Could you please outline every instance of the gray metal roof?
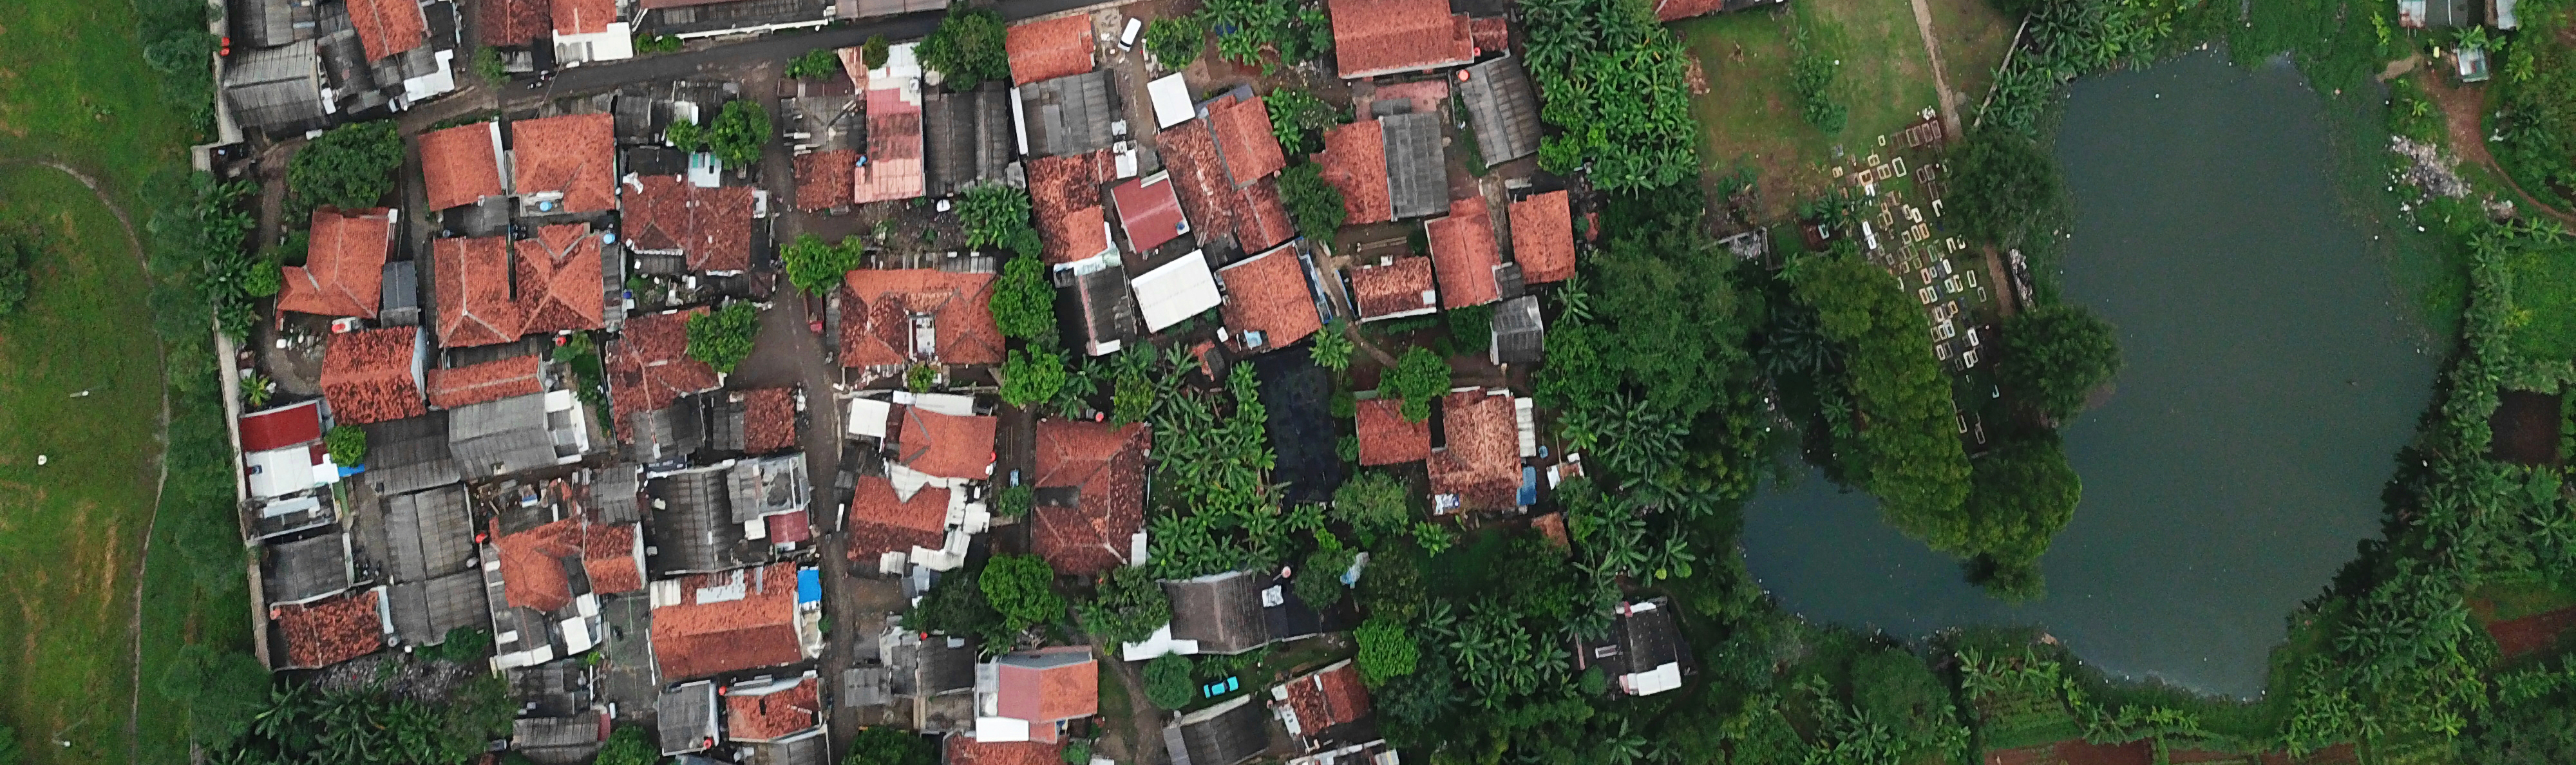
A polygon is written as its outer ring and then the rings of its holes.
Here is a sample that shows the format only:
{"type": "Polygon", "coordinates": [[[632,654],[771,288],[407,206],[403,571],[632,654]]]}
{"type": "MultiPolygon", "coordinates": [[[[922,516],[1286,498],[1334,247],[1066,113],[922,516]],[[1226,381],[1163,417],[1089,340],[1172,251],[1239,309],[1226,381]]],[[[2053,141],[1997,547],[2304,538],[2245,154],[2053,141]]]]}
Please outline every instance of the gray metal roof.
{"type": "Polygon", "coordinates": [[[1247,695],[1182,717],[1165,727],[1163,735],[1174,765],[1236,765],[1270,748],[1269,711],[1265,706],[1251,703],[1252,696],[1247,695]]]}
{"type": "Polygon", "coordinates": [[[739,396],[720,396],[712,399],[708,405],[707,435],[707,447],[720,452],[745,452],[746,440],[746,430],[747,398],[739,396]]]}
{"type": "Polygon", "coordinates": [[[745,523],[769,515],[803,509],[810,500],[811,487],[807,479],[804,455],[800,452],[759,459],[738,460],[727,472],[727,487],[731,518],[736,523],[745,523]]]}
{"type": "Polygon", "coordinates": [[[512,745],[519,749],[591,745],[601,742],[599,711],[585,711],[570,716],[522,718],[513,721],[512,745]]]}
{"type": "Polygon", "coordinates": [[[351,586],[350,561],[345,534],[337,531],[302,540],[269,545],[262,573],[263,591],[269,604],[299,603],[342,592],[351,586]]]}
{"type": "Polygon", "coordinates": [[[389,588],[389,610],[399,639],[406,645],[436,645],[444,642],[449,631],[457,628],[486,627],[489,616],[483,581],[478,571],[466,570],[419,582],[396,584],[389,588]]]}
{"type": "Polygon", "coordinates": [[[861,707],[884,705],[891,700],[893,667],[876,665],[852,667],[844,671],[840,701],[843,706],[861,707]]]}
{"type": "Polygon", "coordinates": [[[923,110],[927,192],[932,196],[952,196],[975,184],[1002,181],[1016,149],[1009,108],[1009,94],[996,82],[966,94],[925,93],[923,110]]]}
{"type": "Polygon", "coordinates": [[[749,744],[750,756],[746,761],[747,765],[829,765],[829,752],[824,729],[819,727],[769,742],[749,744]]]}
{"type": "Polygon", "coordinates": [[[947,0],[857,0],[857,16],[862,18],[877,16],[902,14],[920,11],[945,9],[949,4],[947,0]]]}
{"type": "Polygon", "coordinates": [[[285,45],[310,38],[314,33],[317,21],[316,0],[232,0],[227,14],[235,34],[244,48],[253,49],[285,45]]]}
{"type": "Polygon", "coordinates": [[[1086,330],[1092,343],[1099,344],[1115,341],[1123,343],[1136,338],[1139,325],[1139,309],[1130,285],[1122,269],[1103,268],[1076,278],[1077,293],[1083,307],[1086,330]]]}
{"type": "Polygon", "coordinates": [[[268,49],[247,52],[230,58],[224,76],[224,98],[240,123],[273,135],[293,134],[326,126],[331,122],[323,93],[325,83],[321,60],[314,43],[308,40],[268,49]]]}
{"type": "Polygon", "coordinates": [[[1386,160],[1388,165],[1389,193],[1395,217],[1399,219],[1435,214],[1446,211],[1448,199],[1440,129],[1441,117],[1432,113],[1414,113],[1377,117],[1383,134],[1386,160]]]}
{"type": "Polygon", "coordinates": [[[683,472],[652,480],[649,492],[663,504],[652,511],[656,571],[661,574],[721,571],[756,562],[756,546],[746,541],[741,523],[733,522],[724,471],[708,469],[683,472]]]}
{"type": "Polygon", "coordinates": [[[363,427],[368,436],[369,451],[364,479],[370,489],[380,495],[406,493],[457,482],[459,477],[448,439],[448,412],[434,411],[422,416],[369,424],[363,427]]]}
{"type": "Polygon", "coordinates": [[[466,570],[473,555],[470,510],[466,494],[461,486],[452,484],[417,493],[396,495],[382,500],[384,525],[390,547],[392,582],[413,582],[466,570]]]}
{"type": "Polygon", "coordinates": [[[382,268],[380,321],[389,326],[415,326],[419,324],[421,313],[419,297],[418,274],[415,261],[390,261],[382,268]]]}
{"type": "Polygon", "coordinates": [[[642,478],[640,468],[631,464],[609,465],[597,471],[593,478],[591,507],[602,522],[610,524],[636,523],[641,521],[640,494],[642,490],[642,478]]]}
{"type": "Polygon", "coordinates": [[[449,438],[459,469],[469,479],[481,479],[555,465],[558,452],[548,431],[543,394],[531,394],[469,405],[451,410],[449,438]]]}
{"type": "Polygon", "coordinates": [[[1026,122],[1030,154],[1034,156],[1072,155],[1106,148],[1112,140],[1111,123],[1118,119],[1111,96],[1110,73],[1104,69],[1046,80],[1022,86],[1020,90],[1022,114],[1026,122]]]}
{"type": "Polygon", "coordinates": [[[1496,363],[1534,363],[1540,360],[1543,342],[1543,325],[1537,298],[1533,296],[1523,296],[1502,303],[1495,311],[1492,318],[1493,347],[1496,363]]]}
{"type": "Polygon", "coordinates": [[[659,739],[663,755],[672,755],[705,750],[707,740],[719,737],[717,718],[718,710],[714,683],[699,681],[664,690],[656,706],[659,739]]]}
{"type": "Polygon", "coordinates": [[[509,669],[505,674],[511,688],[511,695],[525,704],[522,713],[537,717],[564,717],[591,706],[593,698],[588,685],[587,668],[580,658],[566,657],[534,666],[509,669]]]}
{"type": "Polygon", "coordinates": [[[1541,136],[1538,102],[1531,82],[1519,59],[1508,55],[1467,68],[1468,79],[1459,84],[1459,93],[1467,108],[1483,161],[1489,167],[1535,153],[1541,136]]]}
{"type": "Polygon", "coordinates": [[[729,2],[671,7],[644,14],[637,32],[653,34],[673,34],[738,29],[775,24],[810,21],[830,17],[838,0],[734,0],[729,2]]]}
{"type": "Polygon", "coordinates": [[[629,424],[633,432],[632,455],[648,464],[684,464],[689,455],[699,450],[704,445],[703,402],[698,395],[688,395],[678,399],[670,406],[663,409],[629,415],[629,424]]]}
{"type": "Polygon", "coordinates": [[[1174,638],[1198,641],[1202,653],[1235,654],[1267,644],[1271,640],[1259,595],[1265,585],[1261,578],[1247,572],[1238,571],[1180,581],[1168,581],[1161,583],[1171,602],[1173,617],[1171,631],[1174,638]]]}

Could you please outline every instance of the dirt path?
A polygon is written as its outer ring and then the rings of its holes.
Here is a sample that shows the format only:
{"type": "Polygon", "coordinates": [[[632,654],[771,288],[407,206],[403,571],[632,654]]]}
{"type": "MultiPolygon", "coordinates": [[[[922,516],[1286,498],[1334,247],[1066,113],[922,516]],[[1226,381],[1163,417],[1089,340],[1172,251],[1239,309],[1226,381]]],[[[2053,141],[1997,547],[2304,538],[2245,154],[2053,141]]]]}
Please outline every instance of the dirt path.
{"type": "Polygon", "coordinates": [[[2461,159],[2488,169],[2514,194],[2520,205],[2568,224],[2576,224],[2576,215],[2542,203],[2523,190],[2496,162],[2487,148],[2482,124],[2483,100],[2482,89],[2453,86],[2442,78],[2437,68],[2419,71],[2415,76],[2418,83],[2442,111],[2451,149],[2461,159]]]}
{"type": "MultiPolygon", "coordinates": [[[[129,746],[129,761],[139,762],[139,717],[142,671],[140,659],[141,624],[145,581],[152,533],[160,505],[159,498],[166,485],[168,466],[166,455],[170,409],[165,360],[162,356],[160,344],[155,342],[156,362],[163,366],[164,382],[158,428],[166,452],[160,459],[153,506],[147,511],[140,554],[135,565],[134,611],[127,627],[133,673],[130,691],[130,707],[126,730],[129,746]]],[[[112,212],[148,280],[150,274],[148,258],[142,247],[128,212],[113,200],[97,179],[67,164],[42,159],[34,163],[66,174],[90,189],[101,204],[112,212]]]]}
{"type": "Polygon", "coordinates": [[[1101,643],[1093,646],[1097,660],[1110,667],[1124,689],[1129,702],[1130,715],[1124,730],[1113,731],[1126,739],[1126,756],[1114,758],[1121,762],[1156,763],[1169,761],[1162,738],[1161,714],[1146,697],[1140,669],[1134,664],[1124,661],[1115,643],[1101,643]]]}
{"type": "Polygon", "coordinates": [[[1957,95],[1947,82],[1946,73],[1934,31],[1934,23],[1927,0],[1911,0],[1911,6],[1934,76],[1940,111],[1948,136],[1964,136],[1959,112],[1957,95]]]}

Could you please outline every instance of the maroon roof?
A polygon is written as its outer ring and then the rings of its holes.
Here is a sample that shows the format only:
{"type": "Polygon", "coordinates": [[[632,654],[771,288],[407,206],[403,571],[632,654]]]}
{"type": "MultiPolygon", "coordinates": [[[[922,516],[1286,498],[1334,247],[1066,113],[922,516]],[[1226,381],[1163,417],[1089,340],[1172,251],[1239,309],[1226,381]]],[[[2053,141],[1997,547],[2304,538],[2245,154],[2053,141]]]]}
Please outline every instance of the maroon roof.
{"type": "MultiPolygon", "coordinates": [[[[614,116],[607,114],[579,114],[512,122],[511,127],[515,191],[523,195],[544,192],[563,192],[562,212],[591,212],[608,210],[615,205],[614,116]]],[[[555,4],[559,16],[565,7],[583,0],[561,0],[555,4]]]]}
{"type": "Polygon", "coordinates": [[[1470,21],[1465,14],[1451,14],[1448,0],[1327,0],[1335,40],[1334,51],[1340,76],[1349,79],[1432,69],[1471,62],[1475,55],[1470,21]]]}
{"type": "Polygon", "coordinates": [[[482,122],[421,133],[419,137],[422,171],[430,209],[441,210],[475,203],[485,198],[505,194],[500,176],[494,136],[496,123],[482,122]]]}
{"type": "Polygon", "coordinates": [[[1289,346],[1318,331],[1322,325],[1304,269],[1295,248],[1281,247],[1222,268],[1216,273],[1225,288],[1221,314],[1232,335],[1230,340],[1238,349],[1258,352],[1289,346]],[[1244,345],[1250,331],[1264,334],[1262,348],[1254,349],[1244,345]]]}
{"type": "Polygon", "coordinates": [[[251,453],[312,443],[323,438],[317,401],[307,401],[243,415],[238,421],[242,452],[251,453]]]}
{"type": "Polygon", "coordinates": [[[708,364],[686,354],[688,319],[708,312],[702,307],[680,311],[629,317],[618,339],[609,345],[605,365],[612,398],[613,415],[621,425],[631,414],[665,409],[682,395],[712,390],[720,385],[720,378],[708,364]]]}
{"type": "Polygon", "coordinates": [[[1401,414],[1401,400],[1389,397],[1358,401],[1355,421],[1361,466],[1376,466],[1424,460],[1430,453],[1430,423],[1427,417],[1419,422],[1407,421],[1401,414]]]}
{"type": "Polygon", "coordinates": [[[728,693],[724,700],[727,722],[727,735],[731,740],[768,741],[816,727],[820,721],[821,704],[816,679],[807,677],[786,689],[758,695],[728,693]]]}
{"type": "Polygon", "coordinates": [[[866,563],[887,552],[907,552],[914,547],[940,549],[944,542],[950,491],[944,488],[926,486],[917,490],[908,501],[900,497],[887,477],[880,476],[860,476],[849,504],[846,528],[849,558],[866,563]]]}
{"type": "Polygon", "coordinates": [[[1149,251],[1179,236],[1188,230],[1188,222],[1182,212],[1174,186],[1167,174],[1158,175],[1129,181],[1113,188],[1111,194],[1132,249],[1139,252],[1149,251]]]}
{"type": "Polygon", "coordinates": [[[1575,255],[1567,191],[1560,190],[1532,196],[1510,204],[1508,214],[1515,260],[1519,264],[1524,282],[1530,284],[1559,282],[1571,277],[1575,271],[1575,255]]]}
{"type": "Polygon", "coordinates": [[[286,643],[288,666],[294,668],[316,668],[329,666],[370,654],[383,647],[383,624],[376,591],[371,589],[337,595],[309,603],[273,607],[270,613],[286,643]]]}
{"type": "Polygon", "coordinates": [[[517,297],[524,323],[517,331],[519,335],[602,328],[604,324],[605,289],[602,283],[601,238],[591,233],[586,224],[539,226],[536,238],[516,242],[513,267],[517,297]]]}
{"type": "Polygon", "coordinates": [[[1208,106],[1208,118],[1230,177],[1235,185],[1241,186],[1284,169],[1286,164],[1281,148],[1273,132],[1271,119],[1264,99],[1256,97],[1250,100],[1220,99],[1208,106]]]}
{"type": "Polygon", "coordinates": [[[427,21],[417,0],[348,0],[346,5],[351,24],[357,33],[363,49],[371,63],[420,47],[427,39],[427,21]]]}
{"type": "Polygon", "coordinates": [[[552,22],[551,0],[480,0],[476,28],[483,44],[494,46],[509,46],[524,45],[550,37],[552,22]]]}
{"type": "Polygon", "coordinates": [[[1427,463],[1433,493],[1458,495],[1467,509],[1505,509],[1515,505],[1522,476],[1518,446],[1517,413],[1511,396],[1491,395],[1480,389],[1449,393],[1441,402],[1446,447],[1431,454],[1427,463]]]}
{"type": "Polygon", "coordinates": [[[428,396],[432,404],[443,409],[450,409],[517,396],[532,395],[544,392],[540,358],[532,355],[510,358],[453,368],[427,370],[428,396]]]}
{"type": "Polygon", "coordinates": [[[1315,155],[1322,179],[1343,193],[1348,226],[1392,220],[1392,209],[1382,126],[1374,119],[1366,119],[1327,129],[1324,134],[1325,151],[1315,155]]]}
{"type": "Polygon", "coordinates": [[[1443,310],[1495,302],[1501,298],[1494,270],[1500,263],[1498,248],[1486,203],[1481,196],[1451,201],[1449,216],[1427,222],[1425,226],[1429,237],[1443,310]]]}
{"type": "Polygon", "coordinates": [[[1034,216],[1041,235],[1044,259],[1051,264],[1067,263],[1097,255],[1109,248],[1104,212],[1101,208],[1099,185],[1116,179],[1114,161],[1107,149],[1086,154],[1029,159],[1026,164],[1034,216]]]}
{"type": "Polygon", "coordinates": [[[365,424],[421,415],[427,412],[415,370],[418,330],[409,326],[358,331],[332,335],[327,345],[319,384],[337,422],[343,424],[365,424]]]}
{"type": "Polygon", "coordinates": [[[311,219],[310,240],[306,265],[283,267],[283,291],[278,295],[277,309],[326,316],[376,318],[381,300],[383,266],[392,243],[393,212],[381,208],[343,212],[327,206],[315,211],[311,219]]]}
{"type": "Polygon", "coordinates": [[[1063,743],[1034,741],[1016,742],[983,742],[969,735],[952,735],[945,738],[944,765],[1056,765],[1061,762],[1063,743]]]}
{"type": "Polygon", "coordinates": [[[1037,423],[1034,486],[1041,489],[1076,488],[1075,504],[1046,503],[1034,508],[1031,529],[1031,548],[1061,574],[1091,575],[1128,563],[1133,536],[1144,528],[1145,452],[1151,448],[1151,431],[1141,423],[1116,426],[1105,423],[1046,419],[1037,423]]]}
{"type": "Polygon", "coordinates": [[[618,20],[616,0],[551,0],[551,12],[553,31],[559,34],[595,34],[607,31],[610,25],[618,20]]]}
{"type": "Polygon", "coordinates": [[[1010,26],[1006,32],[1005,46],[1014,84],[1021,85],[1092,71],[1094,65],[1094,45],[1091,38],[1091,24],[1087,13],[1074,13],[1054,19],[1026,22],[1010,26]]]}
{"type": "Polygon", "coordinates": [[[622,200],[622,227],[632,249],[648,251],[678,251],[684,255],[691,271],[740,271],[749,268],[752,224],[756,207],[754,188],[746,186],[697,187],[676,176],[646,176],[622,200]]]}
{"type": "Polygon", "coordinates": [[[1653,9],[1659,22],[1672,22],[1722,10],[1726,0],[1656,0],[1653,9]]]}
{"type": "Polygon", "coordinates": [[[792,392],[789,388],[760,388],[744,392],[745,453],[754,454],[767,454],[796,448],[798,436],[792,392]]]}
{"type": "Polygon", "coordinates": [[[1350,270],[1350,280],[1361,319],[1365,320],[1436,307],[1436,296],[1428,302],[1423,293],[1437,291],[1430,258],[1408,256],[1394,258],[1390,264],[1382,266],[1363,266],[1350,270]]]}
{"type": "Polygon", "coordinates": [[[1354,663],[1345,659],[1326,669],[1292,680],[1285,684],[1288,706],[1298,723],[1301,736],[1311,741],[1319,733],[1334,726],[1355,722],[1367,718],[1370,711],[1370,700],[1354,663]]]}

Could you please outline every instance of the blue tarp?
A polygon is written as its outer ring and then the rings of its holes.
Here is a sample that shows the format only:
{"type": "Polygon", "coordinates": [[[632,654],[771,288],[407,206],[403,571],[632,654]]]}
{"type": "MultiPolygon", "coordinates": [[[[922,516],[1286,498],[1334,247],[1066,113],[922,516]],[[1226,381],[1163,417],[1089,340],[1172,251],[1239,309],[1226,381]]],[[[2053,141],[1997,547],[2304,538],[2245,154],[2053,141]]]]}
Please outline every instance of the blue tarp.
{"type": "Polygon", "coordinates": [[[822,596],[818,569],[812,568],[799,569],[797,580],[797,596],[799,604],[819,602],[822,596]]]}
{"type": "Polygon", "coordinates": [[[1523,483],[1519,489],[1517,505],[1525,507],[1535,505],[1537,501],[1539,472],[1535,466],[1524,466],[1523,473],[1523,483]]]}

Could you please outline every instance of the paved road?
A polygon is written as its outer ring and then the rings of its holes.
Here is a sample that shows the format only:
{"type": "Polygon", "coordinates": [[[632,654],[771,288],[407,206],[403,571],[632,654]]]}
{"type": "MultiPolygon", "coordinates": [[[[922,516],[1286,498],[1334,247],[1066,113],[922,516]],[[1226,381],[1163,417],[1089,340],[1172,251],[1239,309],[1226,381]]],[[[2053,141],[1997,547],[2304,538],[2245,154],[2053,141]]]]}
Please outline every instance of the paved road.
{"type": "MultiPolygon", "coordinates": [[[[870,37],[881,34],[896,42],[925,37],[935,28],[943,13],[934,11],[879,18],[842,27],[799,33],[774,34],[748,41],[671,54],[664,54],[607,64],[593,64],[563,69],[548,89],[549,96],[583,95],[611,90],[628,83],[684,77],[705,69],[763,61],[783,61],[817,48],[857,47],[870,37]]],[[[1096,0],[1005,0],[994,7],[1008,20],[1021,20],[1102,4],[1096,0]]]]}

